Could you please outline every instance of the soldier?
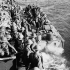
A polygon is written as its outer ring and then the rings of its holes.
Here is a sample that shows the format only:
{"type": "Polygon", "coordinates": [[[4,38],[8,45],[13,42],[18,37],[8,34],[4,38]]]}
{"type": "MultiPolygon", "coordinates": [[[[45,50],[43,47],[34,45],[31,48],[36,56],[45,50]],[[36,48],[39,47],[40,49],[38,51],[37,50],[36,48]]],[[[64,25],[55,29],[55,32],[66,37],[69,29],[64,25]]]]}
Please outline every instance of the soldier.
{"type": "Polygon", "coordinates": [[[4,52],[4,56],[7,55],[11,54],[9,52],[9,48],[7,42],[6,44],[7,40],[8,39],[4,38],[3,38],[2,42],[3,40],[2,44],[2,48],[4,52]]]}
{"type": "Polygon", "coordinates": [[[40,52],[36,50],[35,52],[31,53],[30,52],[29,58],[30,64],[29,68],[30,67],[29,69],[35,68],[36,67],[41,70],[42,68],[43,70],[43,61],[40,53],[38,53],[40,52]]]}

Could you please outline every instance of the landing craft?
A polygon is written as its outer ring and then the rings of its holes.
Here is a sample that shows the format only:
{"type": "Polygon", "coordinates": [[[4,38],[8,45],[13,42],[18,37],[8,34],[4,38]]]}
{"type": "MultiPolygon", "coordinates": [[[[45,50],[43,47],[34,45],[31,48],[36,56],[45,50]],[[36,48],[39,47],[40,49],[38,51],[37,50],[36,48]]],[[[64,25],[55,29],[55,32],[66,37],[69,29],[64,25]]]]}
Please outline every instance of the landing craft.
{"type": "MultiPolygon", "coordinates": [[[[65,40],[64,40],[56,29],[47,18],[46,20],[39,18],[43,16],[40,16],[41,15],[40,13],[38,18],[38,16],[35,15],[38,15],[38,12],[34,13],[29,12],[28,10],[32,8],[32,10],[29,10],[34,12],[35,11],[34,8],[35,8],[34,6],[30,6],[30,4],[28,7],[24,8],[26,10],[24,11],[22,7],[22,10],[20,6],[19,5],[17,9],[17,6],[13,0],[8,0],[4,2],[3,2],[0,8],[0,60],[1,64],[3,62],[3,67],[6,68],[4,64],[6,64],[10,62],[11,63],[12,63],[14,59],[18,60],[18,62],[15,62],[16,64],[15,68],[18,68],[18,64],[17,64],[21,58],[23,61],[28,61],[24,59],[25,56],[28,60],[29,59],[31,58],[33,61],[32,57],[36,57],[40,55],[42,57],[42,61],[43,61],[41,66],[40,67],[44,66],[43,67],[43,70],[44,70],[49,67],[49,64],[51,67],[51,63],[53,63],[54,62],[56,58],[55,56],[57,55],[58,57],[59,58],[62,54],[64,51],[64,44],[65,40]],[[16,54],[17,54],[21,53],[23,52],[25,53],[22,57],[21,54],[20,55],[20,57],[17,57],[16,59],[16,54]],[[22,15],[21,16],[20,11],[22,11],[22,15]],[[42,20],[41,23],[40,21],[39,23],[40,19],[42,20]],[[9,62],[4,62],[5,61],[7,60],[9,62]],[[52,55],[52,56],[50,55],[51,53],[52,55]],[[37,55],[32,55],[35,54],[37,55]],[[24,20],[25,18],[25,22],[24,20]],[[19,60],[17,59],[19,58],[19,60]]],[[[28,67],[28,70],[31,70],[29,69],[32,64],[31,65],[29,60],[29,66],[28,64],[24,64],[28,67]]],[[[34,66],[34,70],[39,69],[40,69],[39,66],[36,69],[34,66]]],[[[18,70],[19,70],[24,66],[22,66],[21,65],[18,70]]],[[[9,70],[11,67],[11,65],[10,65],[8,69],[6,70],[9,70]]],[[[21,64],[24,65],[22,64],[25,62],[21,63],[22,61],[20,62],[20,66],[21,64]]],[[[0,70],[4,70],[6,69],[2,69],[0,70]]],[[[38,10],[40,9],[39,7],[38,10]]],[[[1,69],[1,65],[0,67],[1,69]]]]}

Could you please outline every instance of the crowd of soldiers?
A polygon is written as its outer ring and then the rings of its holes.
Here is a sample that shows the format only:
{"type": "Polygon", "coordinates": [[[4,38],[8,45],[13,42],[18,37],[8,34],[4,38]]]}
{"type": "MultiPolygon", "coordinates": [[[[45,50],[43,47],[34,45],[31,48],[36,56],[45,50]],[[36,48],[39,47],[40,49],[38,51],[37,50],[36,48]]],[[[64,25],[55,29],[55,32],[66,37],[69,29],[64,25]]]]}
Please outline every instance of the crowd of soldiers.
{"type": "Polygon", "coordinates": [[[15,51],[17,59],[17,66],[19,70],[21,69],[19,68],[25,66],[26,70],[30,70],[30,69],[34,68],[34,70],[44,70],[43,62],[43,58],[42,57],[41,52],[49,41],[52,40],[52,34],[53,34],[50,26],[50,22],[47,18],[45,14],[39,9],[41,8],[33,5],[31,5],[33,6],[29,5],[26,7],[22,9],[19,7],[21,6],[15,5],[12,3],[13,4],[12,6],[9,0],[6,2],[7,6],[4,4],[3,3],[0,9],[0,13],[1,11],[0,16],[0,56],[2,56],[2,57],[6,55],[7,56],[11,56],[14,51],[15,51]],[[10,50],[11,47],[14,50],[10,50]],[[47,27],[45,26],[46,24],[47,26],[47,27]]]}
{"type": "Polygon", "coordinates": [[[22,22],[21,23],[23,31],[24,41],[24,50],[23,48],[24,53],[22,54],[22,51],[21,53],[22,55],[21,55],[19,54],[22,59],[23,63],[26,67],[27,70],[29,69],[29,70],[35,67],[37,67],[41,70],[42,69],[43,70],[44,69],[43,64],[43,60],[40,52],[41,52],[44,47],[38,47],[39,45],[39,43],[42,44],[40,43],[43,39],[43,44],[42,42],[43,46],[45,44],[46,45],[48,43],[46,43],[48,39],[47,38],[48,38],[46,34],[47,32],[47,31],[43,29],[46,29],[42,26],[46,24],[45,23],[50,23],[48,21],[46,22],[46,19],[43,18],[46,18],[43,13],[42,12],[40,14],[40,8],[36,6],[33,6],[29,5],[24,9],[22,10],[22,14],[20,15],[21,17],[22,22]],[[46,38],[46,39],[43,38],[44,32],[46,36],[46,38]],[[44,15],[42,16],[41,17],[42,14],[44,15]],[[44,20],[44,22],[40,22],[43,21],[44,20]]]}

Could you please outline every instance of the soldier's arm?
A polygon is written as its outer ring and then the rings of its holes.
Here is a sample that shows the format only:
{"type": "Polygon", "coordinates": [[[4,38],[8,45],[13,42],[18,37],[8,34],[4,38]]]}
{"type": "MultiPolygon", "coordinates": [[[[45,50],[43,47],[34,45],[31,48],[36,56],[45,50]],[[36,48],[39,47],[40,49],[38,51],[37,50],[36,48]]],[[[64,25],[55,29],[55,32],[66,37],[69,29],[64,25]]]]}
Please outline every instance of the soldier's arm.
{"type": "Polygon", "coordinates": [[[9,47],[11,47],[17,54],[17,51],[9,42],[7,43],[9,47]]]}

